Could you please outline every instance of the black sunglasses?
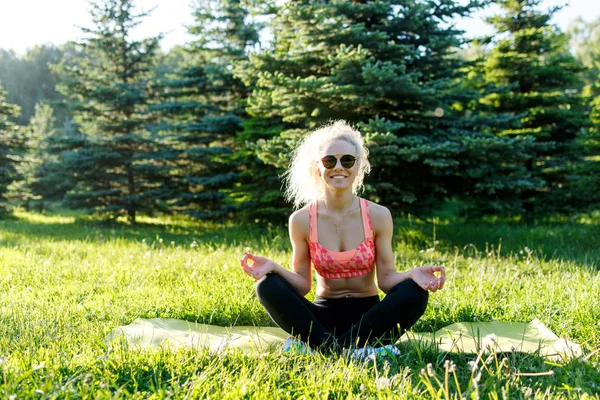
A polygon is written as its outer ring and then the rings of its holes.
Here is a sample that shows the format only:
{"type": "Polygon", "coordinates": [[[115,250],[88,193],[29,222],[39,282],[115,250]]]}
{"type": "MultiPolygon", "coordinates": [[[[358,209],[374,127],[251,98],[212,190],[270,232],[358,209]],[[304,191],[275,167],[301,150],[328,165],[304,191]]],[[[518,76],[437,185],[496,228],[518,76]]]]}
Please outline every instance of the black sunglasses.
{"type": "MultiPolygon", "coordinates": [[[[328,169],[332,169],[336,166],[338,158],[333,155],[327,155],[320,159],[324,167],[328,169]]],[[[347,168],[352,168],[356,161],[356,157],[350,154],[346,154],[341,156],[340,160],[342,167],[347,168]]]]}

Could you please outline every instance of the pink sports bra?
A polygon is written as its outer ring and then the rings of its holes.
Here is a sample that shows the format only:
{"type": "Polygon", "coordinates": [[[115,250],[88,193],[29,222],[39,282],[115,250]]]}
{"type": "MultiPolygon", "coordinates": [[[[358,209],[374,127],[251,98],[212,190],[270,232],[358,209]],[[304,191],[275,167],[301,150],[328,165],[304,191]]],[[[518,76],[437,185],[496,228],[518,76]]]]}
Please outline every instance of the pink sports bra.
{"type": "Polygon", "coordinates": [[[318,202],[314,202],[309,205],[309,245],[310,257],[313,265],[318,274],[325,278],[344,278],[357,277],[365,275],[372,271],[375,265],[375,245],[372,224],[368,208],[368,203],[366,199],[359,198],[365,238],[356,248],[347,251],[337,252],[326,249],[318,242],[317,217],[317,208],[318,202]]]}

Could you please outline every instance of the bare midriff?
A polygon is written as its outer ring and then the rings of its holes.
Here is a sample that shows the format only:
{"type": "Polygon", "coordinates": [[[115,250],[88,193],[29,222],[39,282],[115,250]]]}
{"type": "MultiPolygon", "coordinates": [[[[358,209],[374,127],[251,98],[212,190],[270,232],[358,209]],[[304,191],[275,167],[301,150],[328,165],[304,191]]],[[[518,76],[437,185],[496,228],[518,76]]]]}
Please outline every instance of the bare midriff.
{"type": "Polygon", "coordinates": [[[362,276],[342,279],[336,278],[337,279],[324,278],[317,274],[317,285],[316,294],[322,297],[327,298],[365,297],[378,295],[378,290],[374,280],[375,276],[375,269],[370,272],[362,276]]]}

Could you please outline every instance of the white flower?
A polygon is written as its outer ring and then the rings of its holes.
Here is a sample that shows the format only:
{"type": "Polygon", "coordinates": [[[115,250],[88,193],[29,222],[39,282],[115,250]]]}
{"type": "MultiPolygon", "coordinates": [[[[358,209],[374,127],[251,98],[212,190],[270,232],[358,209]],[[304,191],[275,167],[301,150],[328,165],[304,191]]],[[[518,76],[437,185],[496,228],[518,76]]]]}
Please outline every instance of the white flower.
{"type": "Polygon", "coordinates": [[[428,363],[427,366],[427,374],[431,377],[435,376],[434,375],[434,373],[432,363],[428,363]]]}
{"type": "Polygon", "coordinates": [[[494,334],[490,334],[482,338],[482,348],[485,349],[489,351],[493,351],[498,345],[498,339],[496,335],[494,334]]]}
{"type": "Polygon", "coordinates": [[[375,384],[377,387],[377,388],[381,390],[386,389],[391,387],[391,380],[387,378],[383,377],[382,377],[375,379],[375,384]]]}

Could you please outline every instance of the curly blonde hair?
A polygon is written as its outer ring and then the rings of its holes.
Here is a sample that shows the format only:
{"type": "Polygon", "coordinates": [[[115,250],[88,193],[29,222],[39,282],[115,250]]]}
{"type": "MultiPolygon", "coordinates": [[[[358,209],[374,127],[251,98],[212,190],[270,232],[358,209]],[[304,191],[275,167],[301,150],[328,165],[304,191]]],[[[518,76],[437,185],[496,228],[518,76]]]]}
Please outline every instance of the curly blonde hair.
{"type": "Polygon", "coordinates": [[[354,128],[345,121],[337,120],[310,133],[299,141],[292,155],[290,166],[283,176],[286,188],[284,193],[286,200],[293,203],[295,209],[300,208],[306,204],[324,198],[325,187],[318,173],[318,163],[321,150],[328,144],[337,140],[343,140],[353,145],[356,150],[358,167],[357,176],[353,183],[352,190],[354,194],[358,194],[363,185],[364,176],[370,172],[371,166],[368,160],[368,150],[364,145],[364,141],[359,131],[354,128]]]}

